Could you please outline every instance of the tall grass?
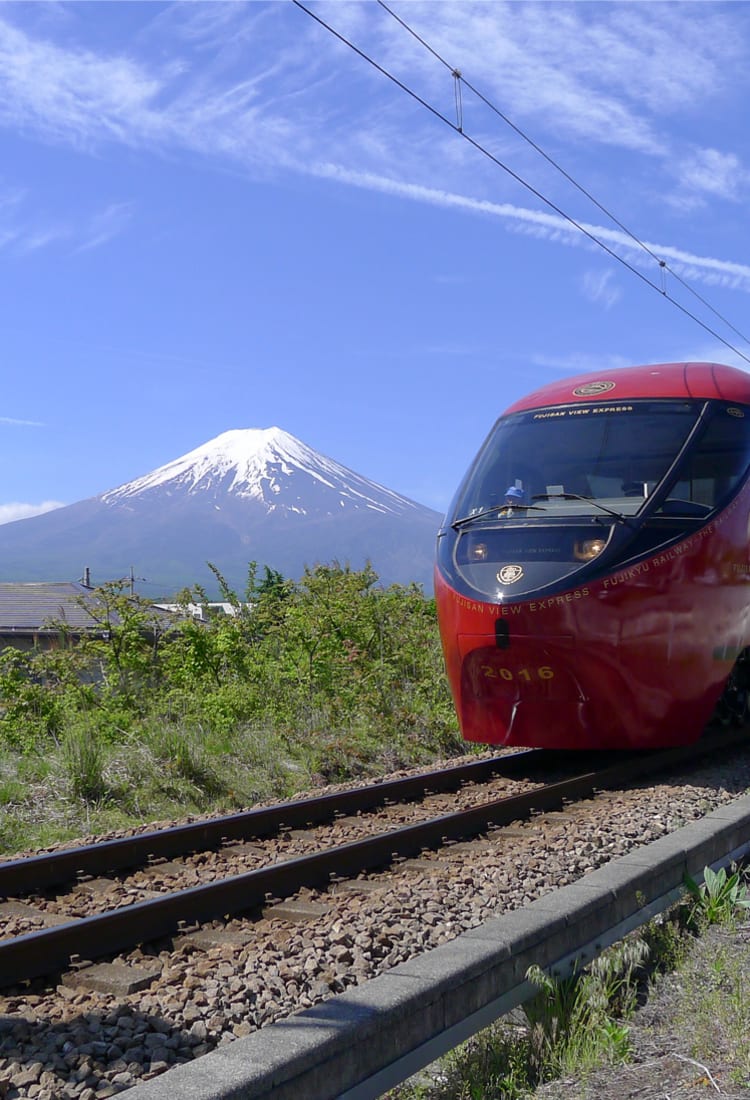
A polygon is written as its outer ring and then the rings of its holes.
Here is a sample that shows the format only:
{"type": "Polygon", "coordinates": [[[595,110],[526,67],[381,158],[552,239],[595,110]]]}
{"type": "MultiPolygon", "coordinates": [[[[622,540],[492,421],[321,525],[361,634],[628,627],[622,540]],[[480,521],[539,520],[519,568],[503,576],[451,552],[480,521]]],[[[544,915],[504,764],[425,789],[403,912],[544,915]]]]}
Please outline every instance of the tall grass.
{"type": "MultiPolygon", "coordinates": [[[[415,586],[380,588],[373,570],[354,571],[336,566],[316,566],[296,585],[267,570],[261,581],[251,567],[245,599],[225,588],[221,593],[237,612],[232,616],[207,613],[203,623],[186,616],[166,626],[149,605],[112,584],[96,590],[96,635],[87,636],[55,650],[0,652],[0,759],[13,792],[5,797],[0,785],[0,809],[25,825],[0,831],[0,845],[32,847],[47,822],[60,821],[61,839],[80,827],[116,827],[131,819],[235,808],[326,782],[371,775],[463,751],[444,672],[434,605],[415,586]],[[31,761],[46,760],[50,774],[39,784],[23,779],[31,761]]],[[[185,601],[201,602],[200,590],[184,593],[185,601]]]]}

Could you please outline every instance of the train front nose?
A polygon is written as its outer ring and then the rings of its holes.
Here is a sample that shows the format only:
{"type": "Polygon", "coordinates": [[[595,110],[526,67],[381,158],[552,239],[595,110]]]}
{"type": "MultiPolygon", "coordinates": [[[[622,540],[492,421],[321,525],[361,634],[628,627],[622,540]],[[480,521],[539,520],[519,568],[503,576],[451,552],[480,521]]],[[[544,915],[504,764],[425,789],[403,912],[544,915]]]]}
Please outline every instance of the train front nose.
{"type": "Polygon", "coordinates": [[[496,744],[581,748],[594,743],[594,733],[588,734],[592,718],[587,693],[576,672],[576,652],[572,636],[559,635],[525,642],[517,638],[506,648],[498,648],[496,638],[479,639],[475,636],[458,636],[461,655],[460,683],[457,703],[462,733],[467,740],[496,744]]]}

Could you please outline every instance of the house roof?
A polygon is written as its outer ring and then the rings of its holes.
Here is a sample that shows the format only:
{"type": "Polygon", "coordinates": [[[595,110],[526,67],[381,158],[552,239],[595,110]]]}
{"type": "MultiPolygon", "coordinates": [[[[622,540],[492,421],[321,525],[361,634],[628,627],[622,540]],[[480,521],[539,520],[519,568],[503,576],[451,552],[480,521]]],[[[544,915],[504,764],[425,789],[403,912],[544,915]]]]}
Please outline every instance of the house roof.
{"type": "MultiPolygon", "coordinates": [[[[57,623],[63,622],[74,631],[88,631],[97,628],[97,619],[86,611],[87,602],[94,609],[98,602],[97,591],[75,582],[0,583],[0,634],[19,633],[55,633],[57,623]]],[[[173,616],[154,607],[154,613],[173,622],[173,616]]]]}

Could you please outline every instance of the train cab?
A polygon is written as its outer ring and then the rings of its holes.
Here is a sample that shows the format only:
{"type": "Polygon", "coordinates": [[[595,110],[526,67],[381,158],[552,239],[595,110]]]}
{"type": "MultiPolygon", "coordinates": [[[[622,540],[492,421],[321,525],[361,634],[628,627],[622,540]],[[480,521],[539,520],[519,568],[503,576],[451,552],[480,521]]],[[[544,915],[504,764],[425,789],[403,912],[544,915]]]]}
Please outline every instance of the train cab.
{"type": "Polygon", "coordinates": [[[455,496],[437,540],[436,597],[447,668],[464,738],[492,743],[549,745],[555,747],[631,747],[693,740],[709,716],[732,669],[713,655],[722,645],[736,658],[744,648],[748,615],[748,468],[750,464],[750,376],[716,364],[667,364],[562,380],[517,402],[497,421],[455,496]]]}

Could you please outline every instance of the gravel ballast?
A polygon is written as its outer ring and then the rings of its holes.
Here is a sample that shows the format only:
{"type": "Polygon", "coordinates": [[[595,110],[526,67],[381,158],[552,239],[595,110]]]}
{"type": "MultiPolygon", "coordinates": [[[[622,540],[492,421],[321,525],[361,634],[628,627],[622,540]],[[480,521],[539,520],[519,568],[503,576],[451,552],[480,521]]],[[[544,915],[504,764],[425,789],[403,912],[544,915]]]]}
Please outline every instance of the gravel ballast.
{"type": "Polygon", "coordinates": [[[169,948],[127,956],[128,965],[158,966],[161,974],[144,991],[118,996],[61,985],[0,996],[0,1097],[60,1100],[111,1096],[256,1030],[267,1023],[338,993],[556,888],[733,800],[748,788],[750,769],[745,753],[664,784],[605,794],[547,822],[540,818],[472,846],[472,855],[456,845],[387,876],[371,876],[359,893],[311,894],[309,901],[325,901],[326,912],[309,923],[295,924],[267,918],[251,926],[230,921],[227,929],[251,933],[246,943],[233,939],[200,949],[189,937],[169,948]]]}

